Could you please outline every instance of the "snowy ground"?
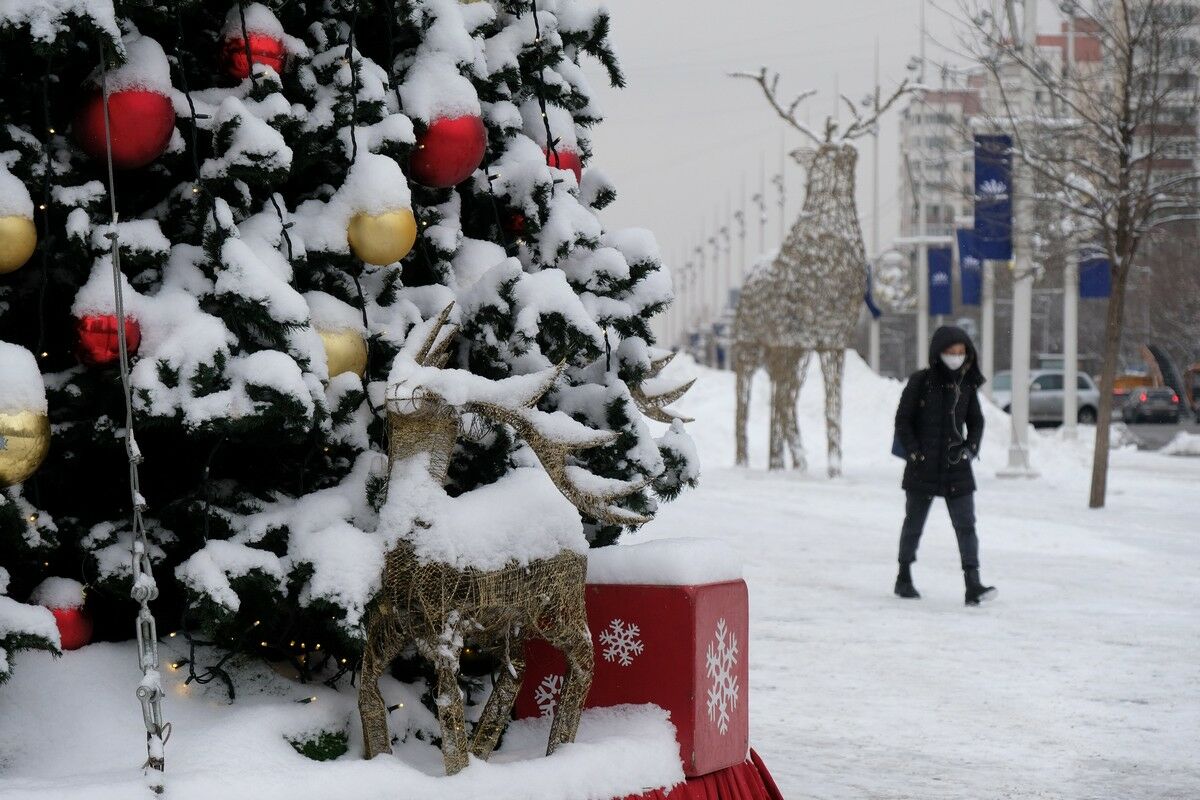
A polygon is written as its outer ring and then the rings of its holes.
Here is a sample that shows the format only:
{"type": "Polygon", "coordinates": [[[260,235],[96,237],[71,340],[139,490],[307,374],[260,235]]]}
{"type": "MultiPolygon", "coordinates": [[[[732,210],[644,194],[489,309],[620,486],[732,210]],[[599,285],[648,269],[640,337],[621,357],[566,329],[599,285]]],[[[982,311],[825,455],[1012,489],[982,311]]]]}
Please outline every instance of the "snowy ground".
{"type": "MultiPolygon", "coordinates": [[[[808,475],[766,473],[766,384],[757,385],[752,420],[752,470],[733,469],[732,377],[681,364],[672,369],[700,372],[701,380],[678,408],[698,418],[692,426],[705,467],[702,486],[668,507],[639,537],[704,536],[725,539],[745,557],[752,604],[751,679],[752,739],[788,798],[913,798],[1041,798],[1129,800],[1200,797],[1200,624],[1194,602],[1200,594],[1200,460],[1123,449],[1115,453],[1108,510],[1086,510],[1088,442],[1062,442],[1056,433],[1034,434],[1033,459],[1044,475],[1036,481],[1004,482],[993,477],[1005,459],[1007,416],[990,407],[978,496],[984,577],[1000,587],[1000,599],[982,609],[965,609],[953,537],[944,509],[934,509],[915,574],[925,599],[905,603],[890,596],[902,496],[898,488],[901,463],[890,455],[891,417],[901,386],[873,376],[853,354],[847,364],[844,479],[826,480],[820,380],[814,372],[801,400],[801,424],[812,465],[808,475]]],[[[172,798],[332,796],[346,792],[362,798],[543,798],[565,796],[603,800],[677,777],[668,725],[653,711],[589,715],[577,746],[562,750],[549,765],[531,759],[545,740],[541,722],[518,728],[495,764],[475,765],[453,780],[435,779],[437,754],[413,742],[404,758],[363,762],[353,755],[323,765],[299,757],[280,735],[351,725],[353,695],[293,685],[262,669],[241,677],[238,704],[224,705],[220,690],[172,687],[166,711],[177,727],[168,749],[172,798]]],[[[39,654],[22,654],[13,682],[0,689],[0,796],[3,800],[136,798],[140,719],[132,692],[136,669],[131,646],[95,645],[54,662],[39,654]]],[[[414,698],[406,698],[407,713],[424,713],[414,698]]],[[[384,691],[393,700],[404,690],[392,682],[384,691]]]]}
{"type": "Polygon", "coordinates": [[[1033,459],[1043,476],[1036,481],[1000,481],[994,473],[1006,460],[1007,416],[990,407],[978,498],[983,576],[1000,588],[999,600],[980,609],[964,609],[956,548],[944,505],[932,512],[914,575],[924,599],[904,602],[891,595],[902,500],[899,484],[902,463],[890,455],[891,420],[901,384],[879,379],[851,354],[846,385],[845,478],[826,480],[819,371],[814,370],[801,400],[801,425],[810,461],[809,475],[766,474],[766,382],[757,383],[752,414],[752,470],[733,469],[732,376],[706,372],[679,409],[690,414],[705,470],[702,488],[666,508],[645,534],[711,536],[726,539],[743,553],[751,597],[751,737],[787,798],[1097,798],[1126,800],[1200,797],[1200,551],[1200,461],[1126,449],[1114,453],[1107,510],[1086,509],[1089,442],[1064,443],[1056,432],[1035,434],[1033,459]]]}

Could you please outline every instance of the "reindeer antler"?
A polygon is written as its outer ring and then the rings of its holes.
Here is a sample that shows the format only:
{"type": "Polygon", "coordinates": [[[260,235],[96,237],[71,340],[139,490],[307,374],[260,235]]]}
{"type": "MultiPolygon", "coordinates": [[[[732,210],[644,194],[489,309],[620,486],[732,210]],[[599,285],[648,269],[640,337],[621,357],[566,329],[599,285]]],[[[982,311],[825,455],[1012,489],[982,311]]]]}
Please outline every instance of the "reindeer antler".
{"type": "MultiPolygon", "coordinates": [[[[573,419],[563,412],[548,413],[538,410],[535,405],[555,385],[566,366],[565,362],[533,374],[493,380],[462,371],[444,369],[457,327],[448,323],[453,305],[449,305],[437,317],[414,327],[397,361],[400,378],[389,391],[389,413],[399,419],[422,410],[441,409],[456,429],[463,414],[471,414],[509,426],[528,444],[559,491],[582,512],[605,524],[634,525],[649,521],[648,517],[615,505],[620,500],[644,489],[651,482],[610,480],[568,463],[571,454],[615,442],[618,432],[596,430],[573,419]]],[[[444,478],[445,469],[436,474],[444,478]]]]}
{"type": "Polygon", "coordinates": [[[876,95],[876,110],[868,117],[864,117],[852,101],[842,95],[841,99],[847,104],[854,120],[841,135],[837,137],[838,123],[831,117],[827,117],[824,125],[825,134],[823,139],[814,132],[812,128],[798,119],[795,113],[799,105],[806,99],[816,94],[815,89],[800,94],[786,107],[780,102],[778,94],[779,73],[770,74],[765,66],[758,73],[740,72],[731,74],[732,77],[749,79],[758,83],[771,106],[784,121],[819,145],[831,143],[836,139],[842,142],[852,141],[870,132],[883,114],[901,97],[912,90],[908,80],[904,81],[893,95],[884,103],[880,104],[876,95]]]}
{"type": "Polygon", "coordinates": [[[650,481],[623,481],[604,478],[580,467],[568,465],[568,457],[574,453],[614,442],[620,434],[613,431],[598,431],[575,421],[561,411],[551,414],[529,407],[516,409],[494,403],[476,402],[463,407],[465,411],[479,414],[510,426],[530,447],[556,487],[577,509],[604,524],[635,525],[647,523],[650,518],[614,504],[620,500],[644,489],[650,481]]]}
{"type": "Polygon", "coordinates": [[[826,143],[828,139],[822,140],[809,126],[798,119],[795,112],[801,103],[808,98],[816,94],[816,90],[810,90],[800,94],[785,108],[779,99],[778,94],[779,73],[775,73],[768,78],[768,71],[766,67],[762,67],[758,73],[741,72],[731,73],[731,77],[749,79],[755,81],[761,88],[767,100],[772,107],[783,120],[819,145],[826,143]]]}
{"type": "Polygon", "coordinates": [[[880,104],[878,90],[875,99],[875,111],[868,117],[863,117],[851,100],[843,95],[842,99],[849,107],[854,120],[841,136],[842,140],[851,141],[871,132],[883,114],[903,96],[913,90],[906,78],[898,88],[884,103],[880,104]]]}
{"type": "MultiPolygon", "coordinates": [[[[692,388],[697,379],[693,379],[657,392],[646,393],[645,382],[630,388],[631,396],[642,413],[653,420],[670,424],[676,419],[688,423],[695,421],[666,407],[681,398],[692,388]]],[[[651,368],[647,380],[657,379],[661,372],[675,357],[678,353],[672,352],[651,361],[651,368]]]]}
{"type": "Polygon", "coordinates": [[[457,331],[457,325],[447,324],[455,303],[451,302],[433,319],[428,332],[414,353],[410,353],[419,366],[440,368],[444,367],[449,357],[449,348],[457,331]]]}

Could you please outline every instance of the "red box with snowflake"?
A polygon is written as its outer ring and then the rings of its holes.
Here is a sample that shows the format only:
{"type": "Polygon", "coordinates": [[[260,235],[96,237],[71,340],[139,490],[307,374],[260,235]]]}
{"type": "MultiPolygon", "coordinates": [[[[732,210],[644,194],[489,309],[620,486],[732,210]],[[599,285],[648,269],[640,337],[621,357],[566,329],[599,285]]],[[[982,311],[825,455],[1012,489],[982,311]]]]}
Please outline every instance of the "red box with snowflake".
{"type": "MultiPolygon", "coordinates": [[[[595,648],[595,674],[586,707],[652,703],[669,711],[677,732],[685,775],[692,778],[745,762],[749,748],[748,681],[748,599],[745,581],[740,580],[698,585],[672,586],[597,584],[587,586],[587,612],[595,648]]],[[[523,718],[552,714],[566,664],[560,654],[543,641],[531,641],[527,648],[527,672],[517,703],[517,716],[523,718]]]]}

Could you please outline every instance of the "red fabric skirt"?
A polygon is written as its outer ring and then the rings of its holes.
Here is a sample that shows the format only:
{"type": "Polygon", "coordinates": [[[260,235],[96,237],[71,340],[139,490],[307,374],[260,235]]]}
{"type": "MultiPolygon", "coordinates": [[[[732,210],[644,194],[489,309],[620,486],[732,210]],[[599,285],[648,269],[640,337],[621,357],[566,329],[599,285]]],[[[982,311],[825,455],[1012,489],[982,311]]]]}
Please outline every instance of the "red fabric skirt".
{"type": "Polygon", "coordinates": [[[714,773],[690,779],[669,791],[655,790],[641,795],[631,796],[624,800],[783,800],[782,796],[758,754],[751,749],[750,758],[745,762],[714,773]]]}

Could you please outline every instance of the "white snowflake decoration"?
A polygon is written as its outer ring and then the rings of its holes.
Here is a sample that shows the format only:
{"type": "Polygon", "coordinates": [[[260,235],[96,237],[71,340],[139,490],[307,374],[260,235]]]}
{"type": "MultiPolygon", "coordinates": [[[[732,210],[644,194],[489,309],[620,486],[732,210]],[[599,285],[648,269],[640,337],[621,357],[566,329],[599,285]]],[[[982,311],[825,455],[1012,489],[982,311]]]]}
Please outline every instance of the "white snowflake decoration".
{"type": "Polygon", "coordinates": [[[563,675],[546,675],[535,691],[534,700],[544,718],[552,715],[556,707],[558,698],[561,692],[563,684],[563,675]]]}
{"type": "Polygon", "coordinates": [[[604,646],[602,655],[605,660],[611,662],[615,660],[623,667],[627,667],[631,665],[636,657],[642,654],[644,650],[644,644],[640,637],[640,627],[635,624],[626,623],[619,619],[613,619],[608,628],[599,634],[599,643],[604,646]]]}
{"type": "Polygon", "coordinates": [[[707,676],[712,679],[712,686],[709,688],[706,707],[710,721],[714,721],[721,735],[727,734],[731,717],[731,711],[736,709],[739,697],[738,677],[735,673],[738,661],[738,646],[736,635],[728,629],[726,621],[723,617],[718,621],[713,642],[709,643],[706,656],[707,676]]]}
{"type": "Polygon", "coordinates": [[[1007,197],[1008,191],[1008,187],[1001,181],[994,179],[989,179],[979,186],[979,191],[981,196],[988,199],[997,200],[1007,197]]]}

